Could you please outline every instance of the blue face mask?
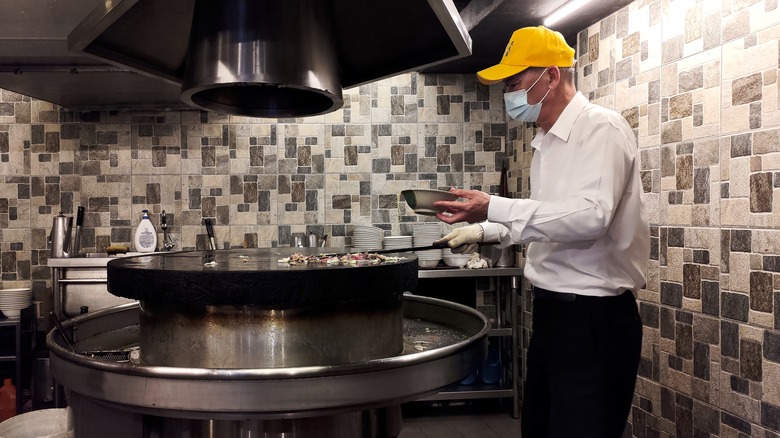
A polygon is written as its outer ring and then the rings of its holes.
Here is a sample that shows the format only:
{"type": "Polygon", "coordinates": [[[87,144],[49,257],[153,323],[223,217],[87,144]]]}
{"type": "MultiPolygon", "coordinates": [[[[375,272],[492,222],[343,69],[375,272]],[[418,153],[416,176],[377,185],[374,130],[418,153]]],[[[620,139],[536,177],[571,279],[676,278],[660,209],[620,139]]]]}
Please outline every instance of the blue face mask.
{"type": "Polygon", "coordinates": [[[539,116],[541,109],[541,104],[546,97],[550,90],[549,89],[540,101],[535,105],[528,104],[527,95],[528,91],[544,76],[544,71],[531,86],[526,90],[521,90],[510,92],[504,94],[505,105],[507,113],[512,119],[522,122],[536,122],[539,116]]]}

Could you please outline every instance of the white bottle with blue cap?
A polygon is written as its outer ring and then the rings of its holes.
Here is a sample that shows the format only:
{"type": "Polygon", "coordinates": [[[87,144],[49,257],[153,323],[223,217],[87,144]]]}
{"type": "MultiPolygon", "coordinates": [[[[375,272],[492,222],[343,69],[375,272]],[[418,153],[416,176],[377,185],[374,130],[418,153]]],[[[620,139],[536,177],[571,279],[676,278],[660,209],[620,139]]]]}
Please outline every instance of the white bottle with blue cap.
{"type": "Polygon", "coordinates": [[[142,219],[136,230],[134,243],[137,252],[153,252],[156,250],[157,242],[157,236],[156,231],[148,215],[148,210],[143,210],[143,214],[142,219]]]}

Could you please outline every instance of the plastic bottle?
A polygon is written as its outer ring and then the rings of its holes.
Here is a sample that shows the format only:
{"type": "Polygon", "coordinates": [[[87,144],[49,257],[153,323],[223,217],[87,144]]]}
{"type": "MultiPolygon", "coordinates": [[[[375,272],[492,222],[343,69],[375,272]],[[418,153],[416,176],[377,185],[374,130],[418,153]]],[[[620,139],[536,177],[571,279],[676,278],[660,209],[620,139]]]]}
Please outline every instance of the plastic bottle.
{"type": "Polygon", "coordinates": [[[143,210],[143,214],[142,219],[136,230],[134,243],[137,251],[140,252],[152,252],[156,250],[157,242],[157,236],[156,231],[148,215],[148,210],[143,210]]]}
{"type": "Polygon", "coordinates": [[[12,378],[6,378],[3,385],[0,389],[0,422],[1,422],[16,415],[16,389],[12,382],[12,378]]]}
{"type": "Polygon", "coordinates": [[[502,374],[502,368],[498,346],[495,342],[489,342],[488,355],[486,361],[481,366],[479,372],[480,380],[485,384],[495,384],[500,382],[502,374]]]}

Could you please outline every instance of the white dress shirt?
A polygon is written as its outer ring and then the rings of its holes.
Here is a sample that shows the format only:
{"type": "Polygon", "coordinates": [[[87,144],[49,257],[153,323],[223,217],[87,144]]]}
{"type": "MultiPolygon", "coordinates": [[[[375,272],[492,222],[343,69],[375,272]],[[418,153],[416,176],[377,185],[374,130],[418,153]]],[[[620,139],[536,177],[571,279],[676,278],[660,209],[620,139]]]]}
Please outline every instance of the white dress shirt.
{"type": "Polygon", "coordinates": [[[650,248],[649,226],[644,206],[635,135],[625,119],[618,113],[590,103],[579,91],[548,132],[541,130],[530,144],[534,149],[530,173],[531,199],[513,199],[491,196],[487,221],[483,225],[485,242],[499,242],[502,248],[515,243],[528,243],[524,274],[533,286],[554,291],[596,296],[613,296],[626,289],[636,290],[644,286],[650,248]]]}

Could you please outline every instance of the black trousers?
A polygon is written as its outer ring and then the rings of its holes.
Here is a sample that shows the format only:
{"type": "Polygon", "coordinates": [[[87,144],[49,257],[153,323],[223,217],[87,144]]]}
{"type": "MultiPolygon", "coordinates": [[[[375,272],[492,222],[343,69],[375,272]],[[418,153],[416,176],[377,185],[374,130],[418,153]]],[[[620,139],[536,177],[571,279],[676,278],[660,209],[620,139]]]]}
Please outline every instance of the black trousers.
{"type": "Polygon", "coordinates": [[[537,294],[534,300],[532,334],[527,355],[527,373],[522,402],[521,430],[523,438],[620,438],[625,427],[633,396],[642,342],[642,326],[633,292],[627,291],[616,297],[568,297],[564,300],[553,299],[558,294],[537,294]]]}

